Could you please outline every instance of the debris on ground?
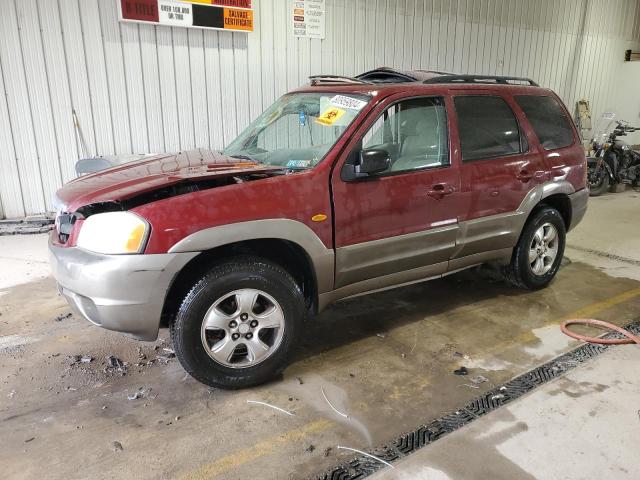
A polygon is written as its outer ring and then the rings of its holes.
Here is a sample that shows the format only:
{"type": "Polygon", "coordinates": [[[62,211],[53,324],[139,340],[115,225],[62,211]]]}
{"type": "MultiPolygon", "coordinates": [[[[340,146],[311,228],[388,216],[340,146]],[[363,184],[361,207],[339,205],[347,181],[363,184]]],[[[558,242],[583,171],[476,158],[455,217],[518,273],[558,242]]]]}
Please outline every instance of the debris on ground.
{"type": "Polygon", "coordinates": [[[174,350],[170,348],[163,348],[161,353],[157,354],[156,359],[156,360],[160,361],[165,364],[169,364],[167,363],[176,356],[174,350]]]}
{"type": "Polygon", "coordinates": [[[376,334],[377,337],[381,339],[384,339],[385,338],[385,334],[381,333],[376,334]]]}
{"type": "Polygon", "coordinates": [[[111,444],[115,452],[116,451],[123,451],[123,445],[118,441],[113,441],[112,444],[111,444]]]}
{"type": "Polygon", "coordinates": [[[304,384],[304,383],[301,377],[297,376],[299,377],[296,377],[296,378],[298,381],[300,385],[304,384]]]}
{"type": "Polygon", "coordinates": [[[458,387],[466,387],[476,389],[477,389],[481,388],[476,385],[470,384],[460,384],[462,385],[458,385],[458,387]]]}
{"type": "Polygon", "coordinates": [[[31,437],[27,439],[23,442],[25,443],[28,443],[36,439],[34,438],[36,437],[31,437]]]}
{"type": "Polygon", "coordinates": [[[310,444],[305,450],[305,452],[311,453],[317,448],[312,444],[310,444]]]}
{"type": "Polygon", "coordinates": [[[56,317],[55,317],[54,321],[59,322],[68,319],[72,317],[72,313],[68,312],[70,313],[62,314],[61,314],[56,317]]]}
{"type": "Polygon", "coordinates": [[[52,215],[48,215],[38,215],[28,216],[24,218],[16,219],[10,219],[0,220],[0,236],[9,235],[16,235],[33,234],[46,233],[54,228],[54,219],[52,215]]]}
{"type": "Polygon", "coordinates": [[[118,358],[114,356],[109,356],[105,358],[107,362],[107,367],[112,368],[119,368],[124,366],[123,362],[118,358]]]}
{"type": "Polygon", "coordinates": [[[491,400],[499,400],[505,398],[505,395],[501,394],[496,394],[491,397],[491,400]]]}
{"type": "Polygon", "coordinates": [[[468,369],[464,366],[463,366],[458,369],[453,371],[454,374],[459,376],[463,376],[468,375],[468,369]]]}
{"type": "Polygon", "coordinates": [[[327,447],[324,451],[323,455],[324,457],[328,457],[330,454],[332,450],[332,447],[327,447]]]}
{"type": "Polygon", "coordinates": [[[122,376],[126,375],[128,364],[124,362],[118,358],[112,355],[106,357],[106,365],[104,369],[104,373],[113,374],[119,374],[122,376]]]}
{"type": "Polygon", "coordinates": [[[373,459],[393,469],[395,469],[395,467],[389,463],[382,459],[378,457],[357,449],[348,447],[338,446],[337,445],[337,449],[342,449],[352,451],[368,457],[373,459]]]}
{"type": "Polygon", "coordinates": [[[454,357],[465,358],[463,359],[469,360],[470,358],[470,356],[466,354],[457,351],[453,353],[454,357]]]}
{"type": "Polygon", "coordinates": [[[269,404],[265,402],[251,400],[247,400],[248,405],[249,404],[257,404],[266,406],[279,411],[286,414],[290,416],[294,416],[295,414],[293,413],[273,405],[269,404]]]}
{"type": "Polygon", "coordinates": [[[141,360],[145,360],[147,357],[145,353],[143,351],[142,347],[139,346],[138,349],[138,358],[141,360]]]}
{"type": "Polygon", "coordinates": [[[323,396],[325,400],[332,410],[341,416],[345,418],[349,418],[348,415],[339,411],[331,404],[326,395],[323,387],[321,387],[321,391],[323,396]]]}
{"type": "Polygon", "coordinates": [[[470,378],[470,381],[475,384],[479,384],[484,383],[489,381],[489,379],[481,375],[477,375],[477,376],[470,378]]]}
{"type": "Polygon", "coordinates": [[[71,359],[70,366],[76,365],[81,363],[83,364],[87,364],[92,362],[93,361],[93,357],[89,355],[79,354],[75,354],[77,355],[69,356],[70,361],[71,359]]]}
{"type": "Polygon", "coordinates": [[[153,389],[149,388],[139,387],[134,393],[127,395],[128,400],[137,400],[137,399],[146,397],[151,391],[153,389]]]}

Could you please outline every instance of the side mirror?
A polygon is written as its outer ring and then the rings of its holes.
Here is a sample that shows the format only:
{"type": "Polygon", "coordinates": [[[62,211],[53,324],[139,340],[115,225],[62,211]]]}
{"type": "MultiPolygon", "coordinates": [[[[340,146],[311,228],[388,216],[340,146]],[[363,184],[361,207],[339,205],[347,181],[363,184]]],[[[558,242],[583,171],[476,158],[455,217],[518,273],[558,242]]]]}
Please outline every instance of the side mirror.
{"type": "Polygon", "coordinates": [[[380,173],[386,170],[390,167],[390,159],[389,154],[386,150],[378,149],[373,149],[369,150],[365,150],[361,151],[360,160],[360,164],[355,166],[356,173],[363,173],[369,175],[380,173]]]}
{"type": "Polygon", "coordinates": [[[341,173],[341,177],[343,181],[351,181],[362,178],[366,178],[385,171],[389,169],[391,162],[389,154],[386,150],[380,149],[370,149],[353,152],[352,159],[345,164],[341,173]]]}

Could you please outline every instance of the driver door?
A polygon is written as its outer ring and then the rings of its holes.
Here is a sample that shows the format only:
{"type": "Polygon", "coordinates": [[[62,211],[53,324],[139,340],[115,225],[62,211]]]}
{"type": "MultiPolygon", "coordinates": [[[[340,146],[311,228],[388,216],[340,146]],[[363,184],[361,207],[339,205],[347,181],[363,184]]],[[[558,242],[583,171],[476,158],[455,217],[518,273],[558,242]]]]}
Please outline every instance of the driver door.
{"type": "Polygon", "coordinates": [[[352,285],[360,285],[353,292],[370,290],[412,281],[444,273],[447,269],[449,258],[455,247],[458,226],[457,219],[460,208],[460,181],[458,165],[451,162],[447,112],[450,108],[443,96],[396,99],[379,107],[370,116],[368,121],[354,138],[334,170],[332,181],[334,209],[336,260],[336,288],[352,285]],[[353,169],[363,149],[385,150],[390,156],[389,170],[368,177],[345,181],[344,169],[353,169]]]}

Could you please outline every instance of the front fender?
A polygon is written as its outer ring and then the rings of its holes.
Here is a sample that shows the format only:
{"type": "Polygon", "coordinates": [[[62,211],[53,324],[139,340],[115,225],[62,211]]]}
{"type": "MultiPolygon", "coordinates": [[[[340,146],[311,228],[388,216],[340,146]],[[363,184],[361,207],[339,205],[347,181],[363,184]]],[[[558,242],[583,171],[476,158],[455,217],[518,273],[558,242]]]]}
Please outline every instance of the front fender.
{"type": "Polygon", "coordinates": [[[288,219],[264,219],[224,225],[203,229],[188,236],[178,242],[169,249],[169,253],[192,252],[201,252],[225,245],[248,240],[271,239],[281,239],[295,243],[305,250],[311,260],[315,270],[318,293],[324,293],[333,289],[334,279],[334,249],[328,249],[311,228],[301,222],[288,219]]]}

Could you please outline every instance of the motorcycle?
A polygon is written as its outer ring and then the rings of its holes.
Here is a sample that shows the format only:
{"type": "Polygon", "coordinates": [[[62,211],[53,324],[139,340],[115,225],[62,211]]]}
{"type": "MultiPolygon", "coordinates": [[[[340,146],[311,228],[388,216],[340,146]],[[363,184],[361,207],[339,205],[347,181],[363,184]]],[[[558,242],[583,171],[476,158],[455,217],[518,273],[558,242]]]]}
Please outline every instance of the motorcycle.
{"type": "Polygon", "coordinates": [[[630,126],[628,122],[621,120],[615,120],[615,113],[605,113],[601,117],[592,142],[592,156],[587,158],[588,168],[588,184],[591,196],[599,196],[608,190],[610,186],[614,186],[618,184],[630,184],[635,187],[640,185],[640,152],[635,151],[625,142],[617,138],[639,130],[640,128],[630,126]]]}

